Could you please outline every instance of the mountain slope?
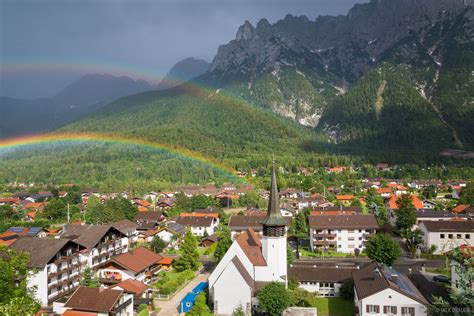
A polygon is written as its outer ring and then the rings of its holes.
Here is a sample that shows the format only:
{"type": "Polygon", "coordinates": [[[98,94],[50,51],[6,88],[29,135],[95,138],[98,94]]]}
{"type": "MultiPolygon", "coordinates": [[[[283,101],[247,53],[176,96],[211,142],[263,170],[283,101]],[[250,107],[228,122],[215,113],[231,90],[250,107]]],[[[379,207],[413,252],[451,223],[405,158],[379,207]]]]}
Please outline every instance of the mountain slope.
{"type": "Polygon", "coordinates": [[[157,88],[158,90],[162,90],[172,88],[189,80],[197,77],[202,75],[208,71],[210,66],[208,62],[201,59],[196,59],[191,57],[181,61],[177,63],[172,67],[168,73],[159,84],[157,88]]]}
{"type": "Polygon", "coordinates": [[[120,97],[145,91],[151,90],[155,87],[145,81],[132,79],[127,77],[117,77],[109,75],[87,75],[69,85],[52,98],[47,98],[32,100],[27,100],[4,97],[0,97],[0,111],[5,115],[0,116],[0,125],[4,128],[5,132],[0,137],[9,136],[15,136],[45,131],[53,129],[79,118],[88,113],[90,113],[120,97]]]}

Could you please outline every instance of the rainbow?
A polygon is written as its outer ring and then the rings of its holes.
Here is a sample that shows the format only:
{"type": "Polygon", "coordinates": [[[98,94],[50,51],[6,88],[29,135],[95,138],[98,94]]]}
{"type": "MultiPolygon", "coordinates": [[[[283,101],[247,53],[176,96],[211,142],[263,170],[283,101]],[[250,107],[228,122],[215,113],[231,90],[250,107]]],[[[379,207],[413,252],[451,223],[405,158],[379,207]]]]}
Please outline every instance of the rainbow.
{"type": "Polygon", "coordinates": [[[62,144],[67,143],[110,143],[137,146],[154,150],[162,151],[184,158],[192,160],[209,165],[221,172],[235,178],[235,171],[231,168],[211,158],[205,156],[197,152],[189,150],[185,148],[170,145],[157,142],[134,138],[112,135],[92,133],[55,133],[53,134],[43,134],[14,138],[4,139],[0,139],[0,153],[3,151],[34,145],[62,144]]]}

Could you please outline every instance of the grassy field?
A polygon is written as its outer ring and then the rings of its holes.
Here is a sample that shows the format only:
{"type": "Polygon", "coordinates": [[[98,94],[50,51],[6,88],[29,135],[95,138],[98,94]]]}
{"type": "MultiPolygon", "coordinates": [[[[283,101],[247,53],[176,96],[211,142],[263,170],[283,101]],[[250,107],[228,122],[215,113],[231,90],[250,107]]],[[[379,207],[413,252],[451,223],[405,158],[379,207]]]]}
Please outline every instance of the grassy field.
{"type": "Polygon", "coordinates": [[[317,308],[317,312],[318,316],[349,316],[354,315],[354,305],[352,301],[345,300],[341,298],[315,298],[311,305],[317,308]]]}
{"type": "MultiPolygon", "coordinates": [[[[349,254],[337,252],[324,252],[324,256],[326,258],[332,257],[343,258],[349,258],[356,257],[352,254],[349,254]]],[[[303,248],[299,248],[300,253],[301,257],[314,257],[318,258],[323,257],[322,253],[316,253],[303,248]]],[[[360,256],[358,257],[366,257],[366,255],[362,253],[358,255],[360,256]]]]}

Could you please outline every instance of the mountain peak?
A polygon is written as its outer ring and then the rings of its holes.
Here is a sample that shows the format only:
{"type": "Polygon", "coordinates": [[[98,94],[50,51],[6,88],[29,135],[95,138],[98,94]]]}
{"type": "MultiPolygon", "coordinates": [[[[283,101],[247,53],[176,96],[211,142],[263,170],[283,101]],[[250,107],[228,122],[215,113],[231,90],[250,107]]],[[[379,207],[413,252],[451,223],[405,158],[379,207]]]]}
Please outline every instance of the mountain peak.
{"type": "Polygon", "coordinates": [[[197,59],[193,57],[189,57],[176,63],[170,70],[166,76],[163,79],[158,86],[159,90],[169,89],[199,76],[205,73],[209,70],[210,64],[206,61],[201,59],[197,59]]]}
{"type": "Polygon", "coordinates": [[[255,29],[251,23],[247,20],[244,23],[244,25],[240,26],[236,35],[236,40],[238,41],[245,40],[249,40],[253,38],[255,33],[255,29]]]}

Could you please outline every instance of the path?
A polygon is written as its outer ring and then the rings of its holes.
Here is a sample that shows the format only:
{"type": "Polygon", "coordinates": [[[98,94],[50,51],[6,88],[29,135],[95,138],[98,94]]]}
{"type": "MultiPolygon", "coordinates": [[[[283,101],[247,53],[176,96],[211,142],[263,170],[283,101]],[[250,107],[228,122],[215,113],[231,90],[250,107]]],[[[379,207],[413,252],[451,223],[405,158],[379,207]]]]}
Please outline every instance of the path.
{"type": "Polygon", "coordinates": [[[209,272],[204,269],[201,273],[172,298],[168,301],[161,301],[155,300],[155,306],[159,307],[160,311],[156,314],[166,316],[170,315],[179,315],[178,311],[178,307],[181,301],[187,293],[191,291],[194,287],[198,285],[199,283],[207,280],[209,276],[209,272]]]}
{"type": "Polygon", "coordinates": [[[379,119],[380,115],[383,105],[383,99],[382,95],[385,90],[387,83],[387,81],[386,80],[382,80],[380,85],[377,91],[376,99],[375,108],[377,119],[379,119]]]}

